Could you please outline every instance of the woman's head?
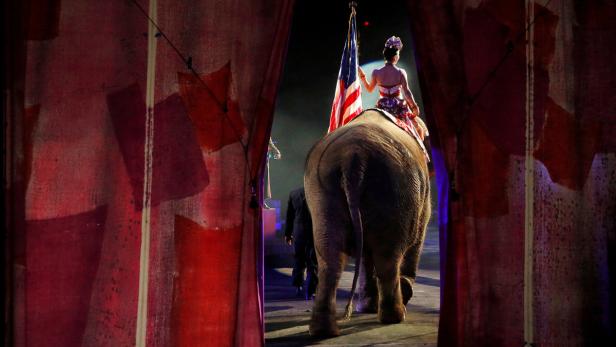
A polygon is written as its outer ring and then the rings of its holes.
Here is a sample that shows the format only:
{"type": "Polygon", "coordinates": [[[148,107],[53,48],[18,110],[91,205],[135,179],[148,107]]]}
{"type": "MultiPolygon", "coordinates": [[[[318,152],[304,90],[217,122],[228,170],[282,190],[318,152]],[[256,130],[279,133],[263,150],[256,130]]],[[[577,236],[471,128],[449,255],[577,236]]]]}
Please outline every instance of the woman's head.
{"type": "Polygon", "coordinates": [[[399,58],[399,51],[402,49],[403,45],[400,38],[395,36],[391,36],[393,37],[388,38],[385,44],[385,47],[383,51],[383,55],[385,60],[391,63],[396,63],[399,58]]]}
{"type": "Polygon", "coordinates": [[[399,50],[395,48],[387,47],[385,47],[383,51],[383,56],[386,61],[392,63],[396,60],[397,57],[399,57],[399,50]]]}

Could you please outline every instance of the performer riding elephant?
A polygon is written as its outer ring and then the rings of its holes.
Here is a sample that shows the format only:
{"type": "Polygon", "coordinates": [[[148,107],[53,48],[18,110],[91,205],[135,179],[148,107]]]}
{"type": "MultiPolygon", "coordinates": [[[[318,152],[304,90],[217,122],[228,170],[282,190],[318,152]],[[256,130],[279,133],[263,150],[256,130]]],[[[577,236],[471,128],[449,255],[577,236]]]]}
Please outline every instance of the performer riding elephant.
{"type": "Polygon", "coordinates": [[[367,110],[347,125],[327,135],[314,146],[307,158],[304,180],[307,202],[312,213],[314,240],[319,265],[317,293],[309,329],[311,335],[324,336],[335,336],[340,334],[335,317],[336,289],[348,255],[356,258],[356,268],[347,313],[348,318],[352,309],[351,303],[363,257],[365,277],[361,307],[364,312],[378,311],[378,319],[383,323],[398,323],[404,320],[406,311],[405,305],[412,295],[412,288],[428,221],[431,214],[429,176],[425,155],[418,141],[376,110],[367,110]]]}

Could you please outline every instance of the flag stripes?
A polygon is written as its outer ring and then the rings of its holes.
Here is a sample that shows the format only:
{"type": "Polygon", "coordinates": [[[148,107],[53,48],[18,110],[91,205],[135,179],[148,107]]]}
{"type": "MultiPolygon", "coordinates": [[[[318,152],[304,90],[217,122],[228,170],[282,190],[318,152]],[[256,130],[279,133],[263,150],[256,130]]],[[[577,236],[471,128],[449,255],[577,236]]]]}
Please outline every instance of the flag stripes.
{"type": "Polygon", "coordinates": [[[358,76],[357,45],[355,11],[353,10],[350,17],[348,36],[344,48],[331,112],[328,132],[331,132],[340,127],[346,124],[362,112],[361,89],[361,85],[358,76]]]}

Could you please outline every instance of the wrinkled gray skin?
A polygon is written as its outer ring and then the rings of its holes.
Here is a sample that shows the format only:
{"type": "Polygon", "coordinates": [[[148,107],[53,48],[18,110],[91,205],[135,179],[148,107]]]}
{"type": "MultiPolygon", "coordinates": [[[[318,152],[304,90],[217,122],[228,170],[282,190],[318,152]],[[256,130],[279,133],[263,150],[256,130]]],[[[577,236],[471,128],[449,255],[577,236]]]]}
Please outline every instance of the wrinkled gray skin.
{"type": "Polygon", "coordinates": [[[315,248],[317,252],[319,281],[309,331],[312,336],[338,336],[339,331],[336,321],[335,296],[337,286],[348,256],[358,257],[358,249],[363,249],[359,311],[364,312],[378,312],[378,320],[383,323],[399,323],[405,319],[406,303],[410,299],[426,228],[431,212],[429,175],[426,161],[417,141],[376,111],[366,111],[352,122],[326,136],[316,144],[308,155],[304,179],[307,202],[312,215],[315,248]]]}

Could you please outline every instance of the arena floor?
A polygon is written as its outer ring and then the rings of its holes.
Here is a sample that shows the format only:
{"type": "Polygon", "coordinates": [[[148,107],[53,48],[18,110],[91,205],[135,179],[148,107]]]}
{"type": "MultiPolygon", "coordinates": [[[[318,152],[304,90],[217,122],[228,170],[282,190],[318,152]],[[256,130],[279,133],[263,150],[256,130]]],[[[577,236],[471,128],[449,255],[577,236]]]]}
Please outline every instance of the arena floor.
{"type": "MultiPolygon", "coordinates": [[[[354,313],[350,321],[340,323],[341,337],[317,340],[310,337],[308,333],[308,325],[313,302],[295,296],[295,288],[291,286],[291,267],[266,267],[265,310],[265,332],[266,346],[436,346],[440,296],[438,229],[432,223],[429,227],[420,263],[420,269],[414,291],[414,295],[407,307],[406,321],[400,324],[386,325],[380,324],[376,319],[376,314],[362,314],[354,313]]],[[[347,302],[353,275],[352,263],[343,274],[337,296],[337,313],[341,315],[347,302]]]]}

